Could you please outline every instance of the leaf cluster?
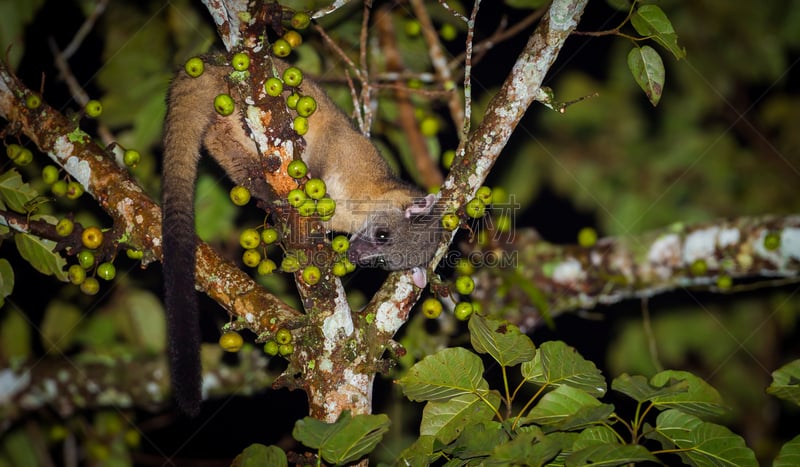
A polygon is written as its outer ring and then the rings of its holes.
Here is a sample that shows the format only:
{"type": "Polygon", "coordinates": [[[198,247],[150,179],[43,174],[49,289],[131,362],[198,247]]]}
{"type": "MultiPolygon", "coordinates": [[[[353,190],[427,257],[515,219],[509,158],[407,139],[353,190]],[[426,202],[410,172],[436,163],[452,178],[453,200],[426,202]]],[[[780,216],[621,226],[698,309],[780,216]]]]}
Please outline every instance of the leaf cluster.
{"type": "MultiPolygon", "coordinates": [[[[21,174],[14,168],[0,174],[0,210],[8,210],[26,216],[27,222],[40,222],[55,226],[57,219],[50,215],[40,213],[37,202],[42,199],[37,190],[28,183],[23,181],[21,174]]],[[[53,251],[57,243],[30,232],[18,232],[13,234],[14,243],[20,256],[43,275],[54,275],[58,280],[66,281],[65,260],[61,255],[53,251]]],[[[0,306],[4,305],[4,298],[11,294],[14,288],[14,278],[13,269],[9,267],[0,268],[0,306]]],[[[6,225],[0,225],[0,244],[5,236],[13,236],[11,231],[6,225]]]]}
{"type": "MultiPolygon", "coordinates": [[[[537,350],[530,338],[508,323],[475,315],[469,324],[473,352],[465,348],[447,348],[427,357],[415,365],[397,382],[410,400],[425,402],[418,439],[402,453],[398,465],[422,465],[441,460],[447,465],[620,465],[638,462],[673,462],[672,454],[678,455],[686,465],[758,465],[754,453],[740,436],[714,421],[727,411],[718,392],[708,383],[689,372],[666,370],[649,378],[623,374],[612,381],[611,390],[634,403],[634,414],[626,416],[614,405],[602,401],[607,391],[605,379],[596,366],[561,341],[544,342],[537,350]],[[503,388],[493,390],[484,376],[486,368],[480,354],[502,371],[503,388]],[[518,384],[511,390],[509,370],[519,365],[518,384]]],[[[775,382],[768,391],[793,402],[800,392],[796,362],[774,374],[775,382]]],[[[779,460],[797,455],[799,446],[797,438],[785,445],[779,460]]]]}
{"type": "MultiPolygon", "coordinates": [[[[309,417],[296,421],[292,436],[304,445],[315,450],[318,463],[322,460],[332,465],[345,465],[354,462],[370,453],[378,445],[389,428],[390,420],[385,414],[365,414],[353,415],[348,411],[343,411],[335,422],[328,423],[309,417]]],[[[245,449],[232,464],[239,466],[257,466],[268,465],[277,467],[288,466],[289,459],[284,451],[276,446],[266,446],[259,444],[254,444],[245,449]]]]}
{"type": "MultiPolygon", "coordinates": [[[[642,5],[634,10],[630,17],[631,23],[636,31],[645,38],[650,38],[669,52],[677,59],[685,58],[686,54],[685,50],[678,45],[677,34],[667,16],[659,6],[653,5],[642,5]]],[[[659,102],[663,92],[665,77],[665,71],[663,62],[657,51],[648,44],[631,50],[628,56],[628,66],[635,80],[646,94],[652,105],[656,106],[659,102]]]]}

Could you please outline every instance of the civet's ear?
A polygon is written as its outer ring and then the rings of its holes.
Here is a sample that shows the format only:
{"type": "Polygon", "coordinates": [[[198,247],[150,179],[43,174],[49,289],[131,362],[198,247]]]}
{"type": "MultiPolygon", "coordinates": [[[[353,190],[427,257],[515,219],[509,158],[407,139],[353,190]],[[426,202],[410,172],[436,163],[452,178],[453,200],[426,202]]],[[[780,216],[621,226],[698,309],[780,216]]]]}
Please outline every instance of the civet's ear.
{"type": "Polygon", "coordinates": [[[419,215],[424,214],[428,214],[431,210],[435,203],[435,195],[430,194],[422,198],[420,198],[406,208],[404,214],[406,218],[410,218],[419,215]]]}

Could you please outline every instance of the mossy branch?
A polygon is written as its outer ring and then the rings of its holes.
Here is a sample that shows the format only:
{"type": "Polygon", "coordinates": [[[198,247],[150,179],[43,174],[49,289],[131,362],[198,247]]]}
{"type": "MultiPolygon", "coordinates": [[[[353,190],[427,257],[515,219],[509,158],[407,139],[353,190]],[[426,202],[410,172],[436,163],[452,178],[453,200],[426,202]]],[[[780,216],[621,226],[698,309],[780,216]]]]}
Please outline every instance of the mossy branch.
{"type": "MultiPolygon", "coordinates": [[[[130,354],[119,353],[98,358],[81,358],[77,356],[36,360],[27,365],[3,369],[1,374],[6,395],[0,403],[0,434],[10,428],[16,422],[34,412],[49,408],[66,419],[82,411],[99,409],[111,406],[121,410],[138,410],[160,411],[171,405],[166,355],[145,355],[138,349],[131,349],[130,354]]],[[[237,366],[219,365],[205,369],[205,373],[215,384],[208,388],[211,396],[220,396],[233,393],[250,393],[263,390],[271,385],[273,376],[267,370],[268,361],[261,350],[255,346],[240,351],[237,366]]]]}
{"type": "Polygon", "coordinates": [[[477,270],[479,288],[473,294],[489,310],[514,310],[513,314],[504,316],[524,329],[529,329],[562,313],[572,310],[584,310],[629,299],[647,298],[674,290],[698,288],[724,293],[738,291],[788,281],[797,282],[800,271],[800,215],[781,217],[772,216],[748,217],[687,225],[682,224],[632,236],[603,238],[592,246],[556,245],[544,241],[532,230],[519,230],[509,234],[498,235],[476,250],[469,252],[473,259],[482,258],[493,266],[477,270]],[[506,293],[496,293],[501,283],[506,293]]]}
{"type": "MultiPolygon", "coordinates": [[[[148,196],[126,170],[117,165],[108,151],[94,142],[91,137],[80,129],[78,122],[70,119],[43,102],[37,109],[29,109],[24,98],[32,92],[17,79],[4,63],[0,62],[0,116],[9,122],[8,134],[23,134],[44,153],[60,166],[94,198],[113,221],[112,234],[107,236],[115,244],[122,241],[144,252],[143,265],[161,259],[161,211],[157,203],[148,196]]],[[[237,267],[224,259],[205,243],[198,246],[197,271],[198,285],[231,314],[251,319],[256,325],[262,326],[264,331],[275,330],[283,323],[298,321],[300,314],[267,292],[237,267]]]]}

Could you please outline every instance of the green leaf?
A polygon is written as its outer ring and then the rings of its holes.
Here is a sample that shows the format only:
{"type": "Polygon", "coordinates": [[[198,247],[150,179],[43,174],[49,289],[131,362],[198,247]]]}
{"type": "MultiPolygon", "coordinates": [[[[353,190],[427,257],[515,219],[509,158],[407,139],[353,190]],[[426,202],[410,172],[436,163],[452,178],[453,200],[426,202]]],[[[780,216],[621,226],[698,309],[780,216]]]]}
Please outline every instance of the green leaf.
{"type": "Polygon", "coordinates": [[[420,427],[420,435],[431,435],[444,444],[448,444],[457,438],[465,427],[479,422],[491,420],[495,416],[495,411],[500,404],[500,396],[494,392],[490,392],[485,396],[487,400],[482,399],[474,394],[464,394],[445,401],[432,401],[427,403],[423,411],[420,427]]]}
{"type": "Polygon", "coordinates": [[[233,465],[240,467],[259,467],[261,466],[288,467],[288,461],[285,452],[275,445],[267,446],[262,444],[252,444],[243,450],[234,460],[233,465]]]}
{"type": "Polygon", "coordinates": [[[75,335],[75,340],[78,344],[87,346],[99,353],[103,353],[119,344],[119,332],[123,329],[116,324],[114,318],[107,313],[93,313],[80,325],[75,335]]]}
{"type": "Polygon", "coordinates": [[[3,258],[0,258],[0,308],[2,308],[5,302],[4,299],[13,292],[15,281],[14,271],[9,261],[3,258]]]}
{"type": "Polygon", "coordinates": [[[643,5],[635,11],[631,18],[631,22],[637,32],[643,36],[650,37],[673,54],[676,59],[680,59],[685,58],[686,54],[685,49],[678,45],[677,35],[670,21],[661,8],[655,5],[643,5]]]}
{"type": "Polygon", "coordinates": [[[348,411],[344,411],[334,423],[327,423],[308,417],[297,421],[293,430],[293,437],[307,446],[318,450],[321,455],[328,463],[342,464],[352,462],[369,454],[382,439],[383,435],[389,429],[390,419],[384,414],[363,414],[352,417],[348,411]]]}
{"type": "Polygon", "coordinates": [[[81,309],[73,304],[57,300],[53,300],[47,306],[40,329],[42,342],[44,347],[47,352],[64,352],[73,342],[76,331],[79,324],[83,317],[81,309]]]}
{"type": "Polygon", "coordinates": [[[442,451],[462,459],[468,459],[487,456],[499,445],[508,441],[510,436],[501,423],[493,420],[491,421],[485,421],[464,427],[462,432],[456,441],[442,451]]]}
{"type": "Polygon", "coordinates": [[[580,432],[578,438],[572,446],[575,451],[593,446],[610,444],[614,443],[618,444],[622,444],[620,439],[614,430],[608,426],[590,426],[580,432]]]}
{"type": "Polygon", "coordinates": [[[488,319],[476,314],[469,321],[470,338],[473,348],[480,353],[487,353],[503,366],[510,367],[531,360],[535,355],[535,347],[530,338],[521,332],[517,326],[504,321],[488,319]]]}
{"type": "Polygon", "coordinates": [[[60,254],[52,252],[57,242],[22,233],[18,233],[14,236],[16,246],[21,256],[32,266],[41,273],[47,275],[53,275],[58,279],[62,281],[67,281],[67,276],[65,271],[66,261],[60,254]]]}
{"type": "Polygon", "coordinates": [[[534,423],[540,425],[556,425],[562,423],[572,417],[588,409],[593,409],[605,406],[601,402],[584,391],[570,386],[562,385],[547,394],[534,406],[523,420],[523,424],[527,424],[534,423]]]}
{"type": "Polygon", "coordinates": [[[195,208],[196,217],[195,222],[197,235],[204,241],[209,242],[221,241],[229,238],[234,234],[235,218],[238,212],[230,200],[229,193],[225,188],[226,184],[220,183],[220,176],[201,173],[198,178],[196,187],[195,208]]]}
{"type": "MultiPolygon", "coordinates": [[[[166,105],[164,97],[166,92],[165,80],[172,79],[172,74],[167,75],[154,73],[149,79],[149,84],[152,89],[141,97],[141,102],[135,111],[131,109],[121,109],[133,115],[133,126],[129,132],[121,133],[125,139],[140,147],[145,147],[160,140],[164,118],[166,114],[166,105]]],[[[114,92],[121,86],[116,86],[109,92],[114,92]]],[[[107,109],[104,102],[104,116],[107,109]]]]}
{"type": "Polygon", "coordinates": [[[314,47],[308,44],[292,49],[292,52],[295,56],[292,64],[302,70],[306,74],[313,76],[318,76],[323,73],[324,70],[321,51],[314,47]]]}
{"type": "Polygon", "coordinates": [[[558,424],[556,428],[561,431],[568,431],[583,428],[594,424],[607,422],[609,418],[614,411],[614,406],[610,404],[602,404],[595,407],[583,407],[575,413],[567,417],[558,424]]]}
{"type": "MultiPolygon", "coordinates": [[[[188,12],[180,12],[181,20],[168,25],[170,14],[159,14],[158,9],[154,4],[133,5],[122,2],[110,3],[104,14],[105,35],[102,66],[97,75],[97,82],[104,91],[102,122],[113,128],[131,128],[127,143],[143,148],[158,140],[166,107],[165,98],[170,75],[165,73],[170,67],[171,53],[170,48],[175,46],[168,34],[191,21],[188,12]]],[[[184,40],[196,40],[203,31],[203,25],[195,24],[191,31],[184,31],[184,40]]],[[[177,56],[184,57],[191,56],[185,51],[180,51],[177,56]]]]}
{"type": "Polygon", "coordinates": [[[797,436],[785,444],[783,446],[773,464],[773,467],[791,467],[800,465],[800,435],[797,436]]]}
{"type": "Polygon", "coordinates": [[[639,445],[624,445],[616,443],[609,443],[590,447],[579,450],[566,457],[566,467],[591,465],[594,466],[612,466],[648,462],[659,463],[659,460],[643,446],[639,445]]]}
{"type": "Polygon", "coordinates": [[[628,12],[631,8],[632,0],[607,0],[607,4],[613,8],[619,11],[628,12]]]}
{"type": "Polygon", "coordinates": [[[650,384],[644,376],[638,375],[631,376],[627,374],[623,374],[612,380],[612,389],[628,396],[640,403],[659,397],[667,396],[688,392],[688,382],[684,381],[680,381],[660,387],[655,387],[650,384]]]}
{"type": "Polygon", "coordinates": [[[429,465],[434,461],[441,457],[441,453],[434,454],[434,447],[435,437],[431,436],[419,436],[413,444],[401,452],[396,465],[416,466],[417,465],[429,465]]]}
{"type": "Polygon", "coordinates": [[[0,438],[0,453],[2,453],[4,458],[8,460],[10,465],[15,466],[31,466],[40,465],[39,458],[36,453],[41,449],[36,445],[36,441],[31,438],[24,427],[13,430],[0,438]]]}
{"type": "Polygon", "coordinates": [[[39,196],[38,192],[27,183],[23,181],[21,176],[16,169],[11,169],[4,173],[0,174],[0,199],[6,204],[7,208],[21,214],[28,214],[27,204],[34,199],[39,196]]]}
{"type": "Polygon", "coordinates": [[[672,449],[676,447],[682,450],[677,452],[687,465],[712,466],[728,465],[741,467],[758,466],[754,453],[745,444],[743,439],[723,426],[703,421],[697,417],[677,410],[668,410],[658,415],[656,430],[648,435],[648,438],[658,440],[665,449],[672,449]]]}
{"type": "MultiPolygon", "coordinates": [[[[497,185],[503,187],[514,195],[507,204],[493,206],[494,212],[503,212],[511,214],[522,206],[528,206],[538,196],[546,178],[542,174],[547,172],[547,166],[541,162],[546,159],[548,153],[533,141],[520,142],[520,151],[509,155],[509,159],[514,161],[506,166],[498,166],[493,171],[493,178],[497,178],[497,185]]],[[[550,306],[545,293],[537,288],[533,282],[515,273],[516,279],[533,304],[541,310],[549,310],[550,306]]],[[[474,112],[473,115],[480,115],[474,112]]]]}
{"type": "Polygon", "coordinates": [[[522,366],[522,373],[527,381],[541,386],[550,385],[566,385],[582,390],[598,397],[603,396],[607,389],[605,381],[601,373],[593,363],[579,355],[575,349],[560,341],[548,341],[541,345],[532,362],[524,362],[522,366]]]}
{"type": "Polygon", "coordinates": [[[665,78],[665,72],[662,60],[659,54],[652,48],[648,46],[635,47],[628,53],[628,66],[636,83],[640,86],[653,106],[657,105],[662,95],[665,78]]]}
{"type": "Polygon", "coordinates": [[[514,465],[541,466],[554,457],[561,451],[570,447],[570,437],[563,436],[565,433],[554,433],[544,436],[540,432],[529,431],[520,433],[513,439],[496,447],[492,453],[491,462],[502,462],[502,465],[514,465]]]}
{"type": "Polygon", "coordinates": [[[406,375],[396,381],[402,387],[404,394],[411,400],[420,401],[446,400],[461,395],[483,393],[488,390],[488,384],[482,376],[484,369],[483,364],[478,356],[466,349],[458,347],[444,349],[437,353],[426,357],[409,369],[406,375]]]}
{"type": "MultiPolygon", "coordinates": [[[[11,231],[9,227],[4,223],[5,224],[0,224],[0,245],[2,245],[2,242],[4,238],[8,236],[8,235],[11,231]]],[[[7,208],[4,204],[2,199],[0,199],[0,209],[5,210],[7,210],[7,208]]]]}
{"type": "Polygon", "coordinates": [[[31,336],[32,334],[30,324],[26,316],[19,310],[15,306],[6,312],[5,316],[0,324],[0,361],[8,362],[11,359],[18,359],[23,360],[32,354],[31,336]]]}
{"type": "Polygon", "coordinates": [[[8,62],[12,70],[16,68],[23,56],[25,49],[26,42],[25,37],[25,28],[33,19],[38,11],[46,1],[43,0],[31,0],[27,1],[16,1],[0,2],[0,43],[4,51],[5,58],[8,62]]]}
{"type": "Polygon", "coordinates": [[[313,449],[320,449],[324,442],[335,431],[334,424],[330,424],[310,417],[306,417],[296,422],[293,431],[293,436],[296,440],[313,449]]]}
{"type": "Polygon", "coordinates": [[[161,300],[153,293],[142,290],[133,290],[123,295],[113,306],[113,312],[119,320],[117,327],[129,342],[140,348],[156,354],[160,354],[166,351],[166,315],[161,300]]]}
{"type": "Polygon", "coordinates": [[[773,381],[766,391],[769,394],[797,405],[800,405],[800,360],[795,360],[780,368],[772,373],[773,381]]]}
{"type": "Polygon", "coordinates": [[[726,411],[722,399],[717,390],[700,378],[686,371],[666,370],[658,373],[652,377],[650,382],[653,386],[660,387],[674,384],[678,381],[685,381],[687,385],[687,391],[657,396],[650,399],[654,405],[661,410],[673,408],[701,417],[723,415],[726,411]]]}

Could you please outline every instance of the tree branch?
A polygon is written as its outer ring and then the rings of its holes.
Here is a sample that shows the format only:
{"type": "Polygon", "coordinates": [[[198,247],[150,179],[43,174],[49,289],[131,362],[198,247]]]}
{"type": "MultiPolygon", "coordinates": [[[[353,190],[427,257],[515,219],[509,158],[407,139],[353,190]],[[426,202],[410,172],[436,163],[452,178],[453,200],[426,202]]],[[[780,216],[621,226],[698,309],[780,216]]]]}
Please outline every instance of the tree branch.
{"type": "MultiPolygon", "coordinates": [[[[115,245],[122,240],[145,253],[142,263],[146,265],[161,258],[161,211],[157,204],[144,193],[128,172],[116,165],[105,149],[98,146],[75,122],[68,119],[44,102],[36,109],[28,109],[24,98],[31,93],[8,69],[5,64],[0,62],[0,116],[12,124],[8,128],[25,135],[43,152],[81,184],[109,215],[113,221],[111,240],[115,245]]],[[[270,294],[236,266],[222,258],[206,244],[202,243],[198,246],[197,265],[197,282],[210,296],[231,313],[244,318],[259,332],[275,331],[282,326],[294,327],[301,315],[270,294]]]]}
{"type": "MultiPolygon", "coordinates": [[[[445,209],[455,211],[466,203],[483,183],[507,142],[511,134],[540,89],[545,75],[554,62],[564,42],[577,25],[587,1],[556,0],[552,4],[526,45],[501,88],[488,105],[485,118],[475,131],[460,145],[450,173],[442,186],[441,199],[445,204],[445,209]]],[[[376,323],[381,323],[381,331],[393,336],[406,320],[411,307],[418,300],[421,290],[412,287],[411,272],[393,273],[366,308],[377,315],[376,323]]],[[[442,243],[429,269],[435,269],[446,253],[452,237],[442,243]]]]}
{"type": "MultiPolygon", "coordinates": [[[[76,356],[38,360],[28,365],[17,368],[0,369],[0,385],[4,390],[0,405],[0,433],[4,432],[16,421],[31,413],[50,407],[65,419],[80,411],[110,407],[121,409],[139,409],[151,411],[161,410],[169,404],[170,383],[165,355],[154,356],[138,349],[132,349],[128,354],[105,355],[103,359],[76,356]]],[[[211,396],[238,393],[248,393],[263,390],[272,384],[272,375],[267,372],[267,359],[257,346],[240,350],[237,366],[222,365],[205,370],[214,383],[207,388],[211,396]]],[[[96,354],[94,349],[86,353],[96,354]]]]}
{"type": "Polygon", "coordinates": [[[735,286],[733,280],[759,278],[784,278],[798,282],[800,271],[800,215],[783,217],[744,217],[733,220],[665,228],[635,236],[604,238],[589,248],[552,244],[542,241],[532,229],[511,233],[512,239],[502,234],[466,257],[476,266],[493,264],[478,271],[474,296],[489,310],[518,310],[517,315],[503,316],[526,330],[567,310],[589,309],[601,304],[610,304],[633,298],[647,298],[673,290],[700,287],[721,292],[733,291],[753,285],[735,286]],[[496,291],[500,283],[509,291],[501,297],[496,291]]]}

